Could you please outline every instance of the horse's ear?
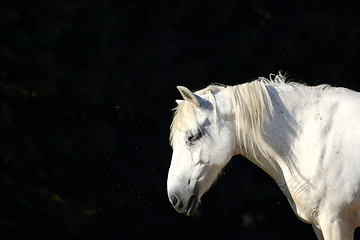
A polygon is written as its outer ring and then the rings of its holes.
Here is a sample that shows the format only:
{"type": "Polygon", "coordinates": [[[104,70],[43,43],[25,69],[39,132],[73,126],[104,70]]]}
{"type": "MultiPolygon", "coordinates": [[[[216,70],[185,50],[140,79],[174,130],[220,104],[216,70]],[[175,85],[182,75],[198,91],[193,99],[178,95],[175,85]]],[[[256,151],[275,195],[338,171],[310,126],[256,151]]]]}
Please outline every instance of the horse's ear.
{"type": "Polygon", "coordinates": [[[182,86],[177,86],[177,88],[181,94],[184,99],[184,100],[192,102],[193,104],[197,106],[200,106],[206,101],[191,91],[187,88],[182,86]]]}

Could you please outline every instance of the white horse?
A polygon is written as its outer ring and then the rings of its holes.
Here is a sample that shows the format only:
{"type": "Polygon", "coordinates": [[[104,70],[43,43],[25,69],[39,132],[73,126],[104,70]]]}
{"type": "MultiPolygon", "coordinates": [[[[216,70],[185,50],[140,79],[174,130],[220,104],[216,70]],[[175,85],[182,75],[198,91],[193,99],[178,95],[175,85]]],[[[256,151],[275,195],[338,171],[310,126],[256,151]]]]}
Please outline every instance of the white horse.
{"type": "Polygon", "coordinates": [[[184,87],[177,87],[184,100],[179,100],[171,127],[170,139],[173,149],[172,160],[168,175],[167,186],[169,200],[178,212],[190,215],[196,210],[202,196],[210,187],[222,169],[234,155],[241,154],[267,172],[277,183],[287,198],[296,215],[303,221],[312,225],[318,239],[333,240],[352,240],[355,228],[360,226],[360,93],[343,88],[336,88],[325,85],[310,87],[296,83],[285,83],[285,78],[279,74],[270,76],[270,80],[262,78],[252,82],[234,86],[219,86],[213,85],[194,93],[184,87]]]}

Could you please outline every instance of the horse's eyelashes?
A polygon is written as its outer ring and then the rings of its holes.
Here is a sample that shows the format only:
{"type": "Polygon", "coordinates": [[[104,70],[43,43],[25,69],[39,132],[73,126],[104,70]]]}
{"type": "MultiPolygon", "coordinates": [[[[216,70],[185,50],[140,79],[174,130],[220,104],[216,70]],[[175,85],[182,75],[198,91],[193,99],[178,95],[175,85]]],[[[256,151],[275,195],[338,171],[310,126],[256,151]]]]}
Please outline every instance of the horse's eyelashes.
{"type": "Polygon", "coordinates": [[[203,136],[203,132],[201,131],[199,131],[199,132],[193,135],[190,135],[188,139],[189,142],[192,143],[198,140],[203,136]]]}

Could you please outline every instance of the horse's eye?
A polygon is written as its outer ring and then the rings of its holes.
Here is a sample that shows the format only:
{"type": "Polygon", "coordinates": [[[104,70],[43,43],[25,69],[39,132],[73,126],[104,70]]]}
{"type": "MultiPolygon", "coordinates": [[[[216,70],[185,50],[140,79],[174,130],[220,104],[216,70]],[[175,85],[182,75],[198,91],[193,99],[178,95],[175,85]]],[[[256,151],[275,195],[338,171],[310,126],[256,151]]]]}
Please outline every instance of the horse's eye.
{"type": "Polygon", "coordinates": [[[188,143],[193,143],[198,140],[203,136],[203,132],[201,131],[200,130],[197,134],[189,136],[188,141],[190,142],[188,143]]]}

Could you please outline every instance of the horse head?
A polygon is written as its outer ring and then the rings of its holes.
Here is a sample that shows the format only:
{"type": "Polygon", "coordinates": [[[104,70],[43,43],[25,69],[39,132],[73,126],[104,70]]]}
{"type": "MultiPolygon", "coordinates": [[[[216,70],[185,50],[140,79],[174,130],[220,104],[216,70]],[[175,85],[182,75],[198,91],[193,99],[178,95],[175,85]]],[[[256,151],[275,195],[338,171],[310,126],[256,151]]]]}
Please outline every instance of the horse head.
{"type": "Polygon", "coordinates": [[[209,88],[195,93],[184,87],[177,87],[184,100],[179,100],[171,127],[171,142],[173,149],[171,164],[168,175],[167,185],[168,197],[173,206],[178,212],[190,215],[195,211],[199,204],[202,195],[208,190],[219,174],[221,170],[227,163],[234,153],[236,145],[236,139],[234,131],[234,125],[231,116],[231,104],[228,98],[225,97],[225,88],[218,86],[209,88]],[[222,102],[218,106],[217,102],[222,102]]]}

